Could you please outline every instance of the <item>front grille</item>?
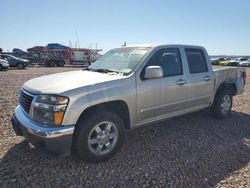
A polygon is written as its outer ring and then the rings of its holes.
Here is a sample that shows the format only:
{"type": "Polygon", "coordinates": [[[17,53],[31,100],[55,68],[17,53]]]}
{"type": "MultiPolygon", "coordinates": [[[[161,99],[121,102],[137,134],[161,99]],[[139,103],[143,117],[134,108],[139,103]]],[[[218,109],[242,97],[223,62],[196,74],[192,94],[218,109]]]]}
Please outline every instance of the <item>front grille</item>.
{"type": "Polygon", "coordinates": [[[19,102],[22,108],[28,113],[29,113],[30,107],[33,99],[33,95],[27,92],[28,91],[21,90],[19,98],[19,102]]]}

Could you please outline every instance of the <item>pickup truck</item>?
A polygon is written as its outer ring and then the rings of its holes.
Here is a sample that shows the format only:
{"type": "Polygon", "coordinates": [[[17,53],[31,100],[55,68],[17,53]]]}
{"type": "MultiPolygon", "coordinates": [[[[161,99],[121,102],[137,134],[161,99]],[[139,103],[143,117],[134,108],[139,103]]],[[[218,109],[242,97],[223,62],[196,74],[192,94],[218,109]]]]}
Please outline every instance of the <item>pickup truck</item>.
{"type": "Polygon", "coordinates": [[[101,162],[109,159],[116,154],[123,142],[126,131],[138,127],[203,109],[210,108],[213,115],[218,118],[225,118],[230,115],[232,104],[232,97],[243,93],[246,77],[245,69],[236,67],[222,68],[218,67],[213,71],[207,52],[203,47],[187,45],[140,45],[117,48],[109,51],[86,69],[60,73],[44,76],[30,80],[23,85],[20,92],[19,104],[16,108],[12,118],[12,125],[17,135],[24,136],[32,145],[57,153],[68,153],[75,159],[79,159],[88,162],[101,162]]]}

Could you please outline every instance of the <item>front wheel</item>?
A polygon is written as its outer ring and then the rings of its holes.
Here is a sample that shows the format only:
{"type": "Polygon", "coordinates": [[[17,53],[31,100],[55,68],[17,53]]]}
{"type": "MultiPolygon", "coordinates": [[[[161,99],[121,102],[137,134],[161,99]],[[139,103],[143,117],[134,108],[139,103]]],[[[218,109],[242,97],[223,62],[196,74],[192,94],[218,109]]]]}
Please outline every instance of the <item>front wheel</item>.
{"type": "Polygon", "coordinates": [[[116,113],[109,111],[101,111],[103,112],[92,113],[96,114],[88,118],[80,120],[77,126],[75,137],[73,148],[75,147],[74,156],[86,162],[91,162],[96,163],[108,160],[117,153],[123,142],[125,133],[124,124],[122,120],[116,113]]]}
{"type": "Polygon", "coordinates": [[[232,95],[230,91],[225,89],[219,90],[215,97],[213,104],[211,108],[211,110],[214,116],[221,119],[225,118],[231,113],[232,103],[232,95]]]}
{"type": "Polygon", "coordinates": [[[64,67],[65,63],[64,61],[61,61],[57,63],[57,66],[60,67],[64,67]]]}

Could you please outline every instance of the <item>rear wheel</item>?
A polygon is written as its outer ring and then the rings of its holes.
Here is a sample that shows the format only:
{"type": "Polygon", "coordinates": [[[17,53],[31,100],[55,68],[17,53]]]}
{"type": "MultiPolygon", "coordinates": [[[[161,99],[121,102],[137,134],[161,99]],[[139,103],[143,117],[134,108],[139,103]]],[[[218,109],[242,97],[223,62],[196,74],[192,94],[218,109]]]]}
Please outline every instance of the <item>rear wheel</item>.
{"type": "Polygon", "coordinates": [[[91,162],[96,163],[108,160],[117,153],[119,149],[123,142],[125,132],[123,120],[115,113],[110,111],[101,111],[103,112],[98,112],[94,115],[86,119],[81,119],[77,125],[78,127],[75,134],[75,139],[73,144],[74,152],[73,156],[86,162],[91,162]]]}
{"type": "Polygon", "coordinates": [[[48,63],[49,67],[54,67],[55,66],[55,62],[50,62],[48,63]]]}
{"type": "Polygon", "coordinates": [[[21,63],[17,65],[17,68],[20,69],[24,69],[25,68],[24,64],[21,64],[21,63]]]}
{"type": "Polygon", "coordinates": [[[211,110],[212,112],[215,117],[220,118],[225,118],[231,113],[232,103],[232,94],[230,90],[222,89],[216,94],[211,110]]]}

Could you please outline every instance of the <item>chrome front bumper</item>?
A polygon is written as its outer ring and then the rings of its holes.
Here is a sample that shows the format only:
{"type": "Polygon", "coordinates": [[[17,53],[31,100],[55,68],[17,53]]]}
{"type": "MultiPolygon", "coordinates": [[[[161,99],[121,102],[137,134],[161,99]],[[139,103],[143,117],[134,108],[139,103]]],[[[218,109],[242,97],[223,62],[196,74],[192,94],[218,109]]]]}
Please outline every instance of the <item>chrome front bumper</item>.
{"type": "Polygon", "coordinates": [[[48,127],[40,123],[34,121],[28,117],[28,116],[23,110],[19,104],[16,108],[14,115],[13,113],[12,124],[13,128],[17,135],[22,136],[24,136],[29,142],[35,146],[45,148],[43,149],[58,153],[70,153],[74,130],[74,125],[62,127],[48,127]]]}

